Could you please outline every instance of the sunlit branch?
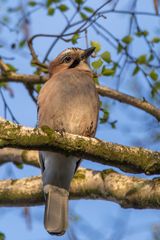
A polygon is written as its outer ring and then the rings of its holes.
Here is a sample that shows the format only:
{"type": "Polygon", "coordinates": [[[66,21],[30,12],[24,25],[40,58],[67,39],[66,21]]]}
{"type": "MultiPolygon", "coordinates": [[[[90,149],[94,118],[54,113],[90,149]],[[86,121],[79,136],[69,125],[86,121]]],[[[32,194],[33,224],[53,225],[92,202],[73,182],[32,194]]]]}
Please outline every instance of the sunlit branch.
{"type": "Polygon", "coordinates": [[[1,118],[0,119],[0,148],[10,147],[24,149],[40,150],[53,151],[60,152],[68,154],[73,155],[103,164],[117,167],[124,171],[128,172],[139,173],[143,172],[147,174],[158,174],[160,171],[160,152],[153,151],[143,148],[134,147],[130,147],[122,145],[103,141],[99,139],[92,138],[65,133],[62,134],[58,132],[52,130],[47,127],[41,128],[35,128],[35,129],[23,127],[19,125],[14,124],[1,118]]]}
{"type": "MultiPolygon", "coordinates": [[[[147,180],[139,178],[125,176],[116,172],[111,170],[97,171],[93,171],[85,169],[79,169],[76,174],[72,181],[70,191],[70,199],[99,199],[108,200],[117,203],[123,207],[126,208],[144,209],[147,208],[160,209],[160,190],[160,183],[159,179],[147,180]]],[[[43,204],[44,200],[42,188],[41,178],[39,176],[35,177],[12,180],[0,180],[0,206],[33,206],[43,204]]]]}

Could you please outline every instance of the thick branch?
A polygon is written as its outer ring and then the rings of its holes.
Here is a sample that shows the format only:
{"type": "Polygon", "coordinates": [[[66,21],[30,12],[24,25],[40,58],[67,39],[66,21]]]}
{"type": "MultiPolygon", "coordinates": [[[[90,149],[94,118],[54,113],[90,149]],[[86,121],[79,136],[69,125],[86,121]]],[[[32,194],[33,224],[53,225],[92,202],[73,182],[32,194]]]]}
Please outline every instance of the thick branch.
{"type": "MultiPolygon", "coordinates": [[[[160,121],[160,109],[157,108],[151,104],[146,101],[142,100],[120,92],[109,88],[97,85],[97,87],[96,85],[99,94],[104,97],[108,97],[119,101],[133,106],[145,111],[153,116],[159,121],[160,121]]],[[[18,74],[14,73],[10,73],[7,75],[0,75],[0,82],[8,81],[13,82],[26,83],[35,84],[42,83],[46,82],[48,78],[43,76],[33,75],[18,74]]]]}
{"type": "MultiPolygon", "coordinates": [[[[148,180],[132,177],[125,176],[115,172],[111,170],[101,171],[103,172],[79,169],[76,174],[72,182],[70,192],[70,199],[100,199],[107,200],[115,202],[119,204],[125,208],[160,208],[160,179],[148,180]]],[[[0,206],[30,206],[39,205],[44,202],[41,182],[40,177],[35,177],[27,178],[16,180],[0,180],[0,206]]]]}
{"type": "Polygon", "coordinates": [[[143,148],[133,147],[129,147],[117,144],[102,141],[98,139],[90,138],[66,133],[62,134],[52,130],[47,127],[43,127],[42,129],[36,128],[35,129],[22,127],[0,118],[0,148],[8,147],[12,147],[24,149],[28,149],[52,151],[63,152],[67,154],[73,155],[84,158],[89,159],[92,161],[100,163],[117,167],[123,170],[128,172],[139,173],[143,172],[147,174],[156,174],[160,173],[160,152],[151,151],[143,148]]]}

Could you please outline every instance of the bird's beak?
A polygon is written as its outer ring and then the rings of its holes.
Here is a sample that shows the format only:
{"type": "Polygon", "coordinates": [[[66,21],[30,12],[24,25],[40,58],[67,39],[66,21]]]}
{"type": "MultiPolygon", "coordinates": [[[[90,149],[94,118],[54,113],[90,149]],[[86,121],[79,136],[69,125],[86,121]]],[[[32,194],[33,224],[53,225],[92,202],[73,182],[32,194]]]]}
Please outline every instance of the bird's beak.
{"type": "Polygon", "coordinates": [[[81,55],[81,59],[86,59],[90,56],[92,56],[90,55],[94,52],[95,48],[96,47],[92,47],[90,48],[89,48],[83,51],[83,53],[81,55]]]}

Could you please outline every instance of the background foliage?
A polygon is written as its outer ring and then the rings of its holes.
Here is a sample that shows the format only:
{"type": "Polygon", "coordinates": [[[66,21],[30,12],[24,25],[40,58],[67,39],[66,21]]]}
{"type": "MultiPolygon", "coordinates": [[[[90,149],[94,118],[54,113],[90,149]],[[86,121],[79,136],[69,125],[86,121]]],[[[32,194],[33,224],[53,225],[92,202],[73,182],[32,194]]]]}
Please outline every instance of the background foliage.
{"type": "MultiPolygon", "coordinates": [[[[46,74],[46,66],[61,50],[72,46],[84,48],[95,46],[97,51],[91,60],[91,66],[95,74],[95,80],[97,84],[102,84],[149,102],[158,107],[160,103],[160,56],[159,52],[160,36],[159,25],[160,21],[159,8],[159,1],[153,0],[142,1],[138,0],[93,1],[89,0],[52,0],[22,1],[0,0],[0,11],[0,56],[8,66],[8,71],[19,73],[30,73],[42,76],[46,74]],[[35,34],[50,34],[50,36],[37,35],[32,44],[37,56],[31,54],[27,44],[28,39],[35,34]]],[[[123,210],[118,206],[111,203],[100,201],[85,201],[81,200],[76,202],[71,201],[71,226],[66,235],[62,239],[113,239],[159,239],[159,212],[151,210],[123,210]]],[[[156,119],[146,113],[115,101],[108,98],[104,100],[101,98],[100,118],[97,136],[102,139],[123,144],[147,147],[158,150],[160,134],[159,129],[159,124],[156,119]]],[[[42,84],[19,84],[0,81],[0,115],[17,123],[36,127],[36,98],[42,84]]],[[[0,230],[5,233],[7,239],[17,238],[18,233],[20,238],[33,239],[52,238],[44,232],[42,225],[43,207],[29,208],[21,210],[4,208],[0,210],[3,217],[0,221],[0,230]],[[24,218],[22,223],[22,214],[24,218]]],[[[0,168],[2,178],[27,176],[37,174],[38,170],[21,165],[13,166],[9,164],[0,168]],[[24,168],[21,172],[18,168],[24,168]]],[[[85,162],[81,165],[95,169],[105,169],[101,165],[85,162]]],[[[0,233],[0,239],[4,239],[4,233],[0,233]]]]}

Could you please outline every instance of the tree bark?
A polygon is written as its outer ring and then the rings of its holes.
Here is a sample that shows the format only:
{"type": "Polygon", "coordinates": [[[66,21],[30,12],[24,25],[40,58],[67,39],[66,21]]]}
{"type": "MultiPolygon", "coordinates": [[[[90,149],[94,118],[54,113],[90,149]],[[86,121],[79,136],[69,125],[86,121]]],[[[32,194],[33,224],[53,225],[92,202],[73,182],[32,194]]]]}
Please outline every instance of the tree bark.
{"type": "MultiPolygon", "coordinates": [[[[101,172],[97,171],[93,171],[80,168],[77,172],[75,176],[72,181],[70,191],[70,199],[100,199],[112,201],[119,204],[124,208],[129,208],[144,209],[148,208],[159,209],[160,207],[160,179],[146,180],[138,178],[126,176],[120,174],[112,170],[105,170],[101,172]]],[[[34,177],[26,178],[15,180],[0,180],[0,206],[31,206],[43,204],[44,200],[42,188],[41,178],[38,176],[34,177]]]]}
{"type": "Polygon", "coordinates": [[[30,150],[30,151],[18,149],[12,148],[3,148],[5,149],[0,149],[0,165],[10,162],[11,162],[17,165],[21,164],[25,164],[37,167],[39,167],[39,156],[38,151],[34,151],[30,150]]]}
{"type": "Polygon", "coordinates": [[[156,174],[160,174],[160,152],[153,151],[142,148],[125,146],[108,142],[105,142],[98,139],[85,137],[66,133],[59,133],[50,129],[47,127],[39,128],[35,128],[35,129],[22,127],[0,118],[0,148],[8,147],[12,147],[24,149],[41,150],[62,152],[66,154],[69,154],[88,159],[94,162],[117,167],[124,171],[129,172],[135,173],[156,174]]]}

